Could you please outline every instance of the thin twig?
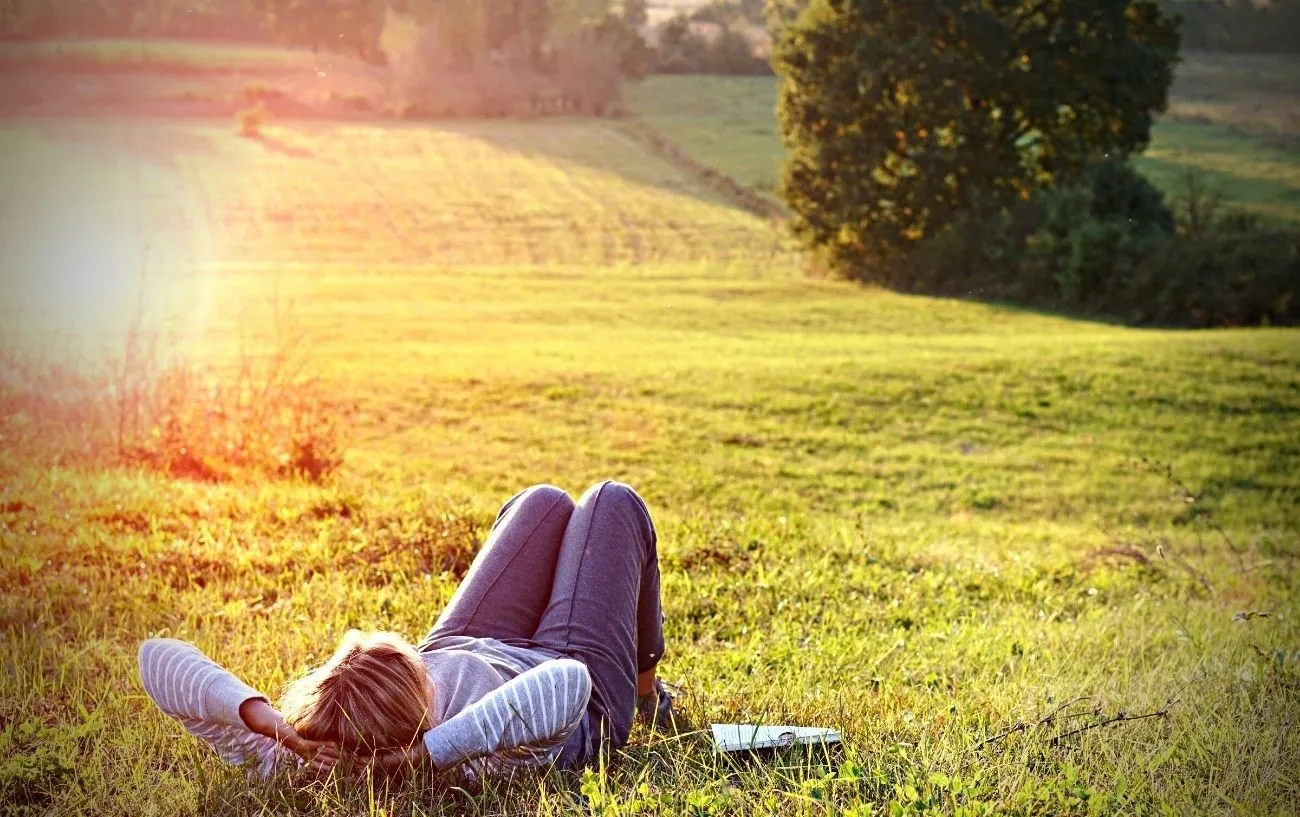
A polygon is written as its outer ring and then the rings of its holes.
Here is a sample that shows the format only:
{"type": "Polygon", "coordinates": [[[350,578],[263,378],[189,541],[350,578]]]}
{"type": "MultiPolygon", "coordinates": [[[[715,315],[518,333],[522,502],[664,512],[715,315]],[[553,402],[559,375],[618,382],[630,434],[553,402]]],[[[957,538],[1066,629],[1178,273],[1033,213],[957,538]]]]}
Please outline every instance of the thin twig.
{"type": "Polygon", "coordinates": [[[1001,733],[987,738],[973,748],[976,752],[985,746],[1002,740],[1016,733],[1051,725],[1054,721],[1064,710],[1073,705],[1091,699],[1091,696],[1079,696],[1060,705],[1032,725],[1020,720],[1015,725],[1001,733]]]}
{"type": "Polygon", "coordinates": [[[1129,715],[1121,710],[1112,716],[1054,736],[1049,743],[1053,746],[1059,745],[1062,741],[1093,729],[1100,728],[1116,724],[1158,717],[1163,718],[1167,717],[1172,706],[1179,702],[1179,698],[1171,698],[1159,709],[1151,712],[1138,715],[1129,715]]]}
{"type": "Polygon", "coordinates": [[[1194,683],[1204,678],[1203,674],[1192,677],[1171,694],[1160,709],[1137,715],[1130,715],[1121,710],[1109,717],[1102,717],[1102,706],[1099,701],[1092,711],[1063,714],[1069,707],[1087,700],[1092,700],[1092,696],[1079,696],[1060,705],[1031,725],[1024,721],[1019,721],[1009,729],[985,739],[974,747],[973,751],[977,752],[987,745],[1001,741],[1013,734],[1052,726],[1058,719],[1062,721],[1091,716],[1100,719],[1093,723],[1087,724],[1053,736],[1048,744],[1055,747],[1065,740],[1090,730],[1121,723],[1160,717],[1167,717],[1173,706],[1179,703],[1182,693],[1194,683]]]}
{"type": "MultiPolygon", "coordinates": [[[[1167,717],[1172,707],[1179,702],[1183,692],[1194,683],[1204,679],[1205,675],[1201,673],[1188,680],[1172,693],[1160,709],[1139,715],[1128,715],[1122,711],[1117,712],[1115,716],[1054,736],[1049,744],[1055,746],[1065,739],[1093,729],[1118,723],[1134,721],[1157,717],[1167,717]]],[[[1096,714],[1100,714],[1099,707],[1096,714]]]]}
{"type": "Polygon", "coordinates": [[[1091,696],[1080,696],[1062,704],[1050,713],[1039,720],[1034,728],[1052,724],[1057,716],[1061,714],[1066,709],[1073,705],[1087,700],[1091,700],[1091,696]]]}
{"type": "Polygon", "coordinates": [[[974,747],[974,751],[978,751],[985,746],[1002,740],[1015,733],[1025,731],[1030,727],[1023,721],[1018,721],[1015,725],[1001,733],[987,738],[983,741],[974,747]]]}

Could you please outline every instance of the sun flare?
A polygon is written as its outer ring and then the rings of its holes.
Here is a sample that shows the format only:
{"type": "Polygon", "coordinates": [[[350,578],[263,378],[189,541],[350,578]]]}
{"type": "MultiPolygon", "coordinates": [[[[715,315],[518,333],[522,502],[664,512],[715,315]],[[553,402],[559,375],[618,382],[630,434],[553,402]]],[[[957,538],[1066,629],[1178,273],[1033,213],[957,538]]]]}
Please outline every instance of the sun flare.
{"type": "Polygon", "coordinates": [[[46,355],[71,353],[82,359],[112,355],[132,332],[191,336],[206,319],[202,269],[211,254],[205,223],[191,216],[195,209],[173,173],[109,150],[101,141],[80,142],[30,133],[21,151],[7,151],[6,156],[22,156],[22,166],[11,168],[11,184],[0,221],[0,302],[7,336],[41,346],[46,355]]]}

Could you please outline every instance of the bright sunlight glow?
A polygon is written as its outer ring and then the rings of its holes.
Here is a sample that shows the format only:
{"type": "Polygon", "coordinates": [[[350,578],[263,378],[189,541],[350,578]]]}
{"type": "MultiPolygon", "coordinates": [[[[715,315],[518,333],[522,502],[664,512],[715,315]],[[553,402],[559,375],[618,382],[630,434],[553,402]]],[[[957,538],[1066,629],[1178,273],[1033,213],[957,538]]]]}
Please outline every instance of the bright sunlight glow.
{"type": "Polygon", "coordinates": [[[22,167],[6,168],[10,180],[0,223],[0,309],[6,335],[39,344],[49,353],[90,361],[118,354],[130,332],[168,334],[179,324],[190,334],[203,323],[204,301],[193,270],[207,259],[206,225],[197,217],[174,173],[124,155],[115,155],[77,143],[45,141],[36,133],[27,138],[40,141],[22,167]]]}

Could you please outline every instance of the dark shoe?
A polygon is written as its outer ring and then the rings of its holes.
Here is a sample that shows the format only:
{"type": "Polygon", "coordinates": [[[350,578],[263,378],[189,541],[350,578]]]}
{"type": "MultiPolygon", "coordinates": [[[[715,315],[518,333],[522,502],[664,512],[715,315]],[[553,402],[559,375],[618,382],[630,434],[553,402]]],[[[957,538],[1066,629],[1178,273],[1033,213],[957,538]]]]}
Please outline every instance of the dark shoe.
{"type": "Polygon", "coordinates": [[[692,727],[681,714],[673,708],[673,697],[660,680],[656,679],[653,692],[649,695],[638,697],[636,704],[636,718],[653,729],[673,733],[682,733],[692,731],[692,727]]]}

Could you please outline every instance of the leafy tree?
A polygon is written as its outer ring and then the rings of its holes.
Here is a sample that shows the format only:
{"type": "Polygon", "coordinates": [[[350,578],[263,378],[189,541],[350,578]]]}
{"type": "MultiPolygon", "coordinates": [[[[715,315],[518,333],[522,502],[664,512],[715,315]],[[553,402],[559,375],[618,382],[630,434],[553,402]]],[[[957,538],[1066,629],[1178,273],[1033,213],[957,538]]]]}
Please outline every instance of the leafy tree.
{"type": "Polygon", "coordinates": [[[517,66],[526,65],[537,67],[542,61],[544,47],[550,37],[553,7],[550,0],[413,0],[409,4],[410,11],[421,26],[429,26],[435,33],[436,45],[446,59],[443,68],[462,71],[482,62],[504,58],[517,66]]]}
{"type": "Polygon", "coordinates": [[[601,20],[610,12],[611,4],[610,0],[550,0],[550,31],[559,39],[578,31],[591,22],[601,20]]]}
{"type": "Polygon", "coordinates": [[[795,232],[836,270],[858,278],[883,280],[882,262],[903,255],[920,240],[982,204],[1007,205],[1045,187],[1078,179],[1093,155],[1124,156],[1147,146],[1154,113],[1164,108],[1178,46],[1177,22],[1161,13],[1157,0],[814,0],[795,22],[783,30],[774,64],[782,80],[779,107],[782,136],[790,150],[779,187],[792,212],[795,232]]]}
{"type": "Polygon", "coordinates": [[[590,42],[600,48],[608,49],[617,55],[620,76],[631,78],[643,78],[648,69],[649,51],[648,47],[638,30],[621,16],[610,13],[600,20],[588,23],[584,31],[590,42]]]}
{"type": "MultiPolygon", "coordinates": [[[[809,0],[762,0],[762,18],[771,33],[778,34],[787,25],[797,19],[801,12],[808,6],[809,0]]],[[[750,0],[746,0],[746,4],[750,4],[750,0]]]]}
{"type": "Polygon", "coordinates": [[[486,36],[489,48],[502,49],[514,44],[527,52],[530,59],[535,59],[547,36],[551,13],[550,4],[545,0],[479,0],[479,4],[487,16],[486,36]]]}
{"type": "Polygon", "coordinates": [[[693,22],[712,23],[724,27],[734,26],[744,19],[742,7],[728,0],[712,0],[714,1],[700,6],[689,13],[689,17],[693,22]]]}
{"type": "Polygon", "coordinates": [[[250,0],[252,7],[265,16],[271,27],[279,37],[295,45],[309,45],[314,50],[322,48],[339,51],[352,52],[366,59],[379,59],[378,41],[386,6],[385,0],[250,0]]]}
{"type": "Polygon", "coordinates": [[[702,55],[707,51],[707,42],[692,31],[690,19],[685,15],[679,14],[659,26],[659,32],[656,58],[657,70],[663,73],[692,73],[697,71],[702,55]]]}
{"type": "Polygon", "coordinates": [[[624,21],[629,25],[634,27],[638,27],[646,25],[648,21],[648,4],[647,0],[624,0],[622,16],[624,21]]]}

